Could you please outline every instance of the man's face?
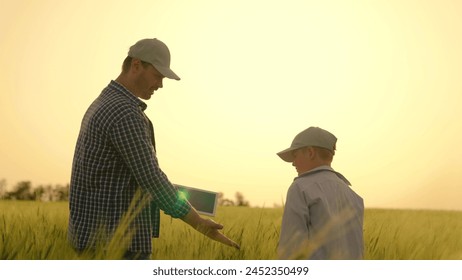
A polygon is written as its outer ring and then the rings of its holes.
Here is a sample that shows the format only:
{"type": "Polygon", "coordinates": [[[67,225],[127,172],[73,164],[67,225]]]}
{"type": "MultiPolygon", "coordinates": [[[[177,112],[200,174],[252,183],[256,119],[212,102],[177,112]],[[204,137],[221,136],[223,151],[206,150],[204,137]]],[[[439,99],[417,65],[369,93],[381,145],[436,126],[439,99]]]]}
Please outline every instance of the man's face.
{"type": "Polygon", "coordinates": [[[163,87],[163,80],[164,76],[156,69],[150,64],[146,66],[139,65],[139,71],[137,74],[136,82],[135,84],[137,89],[136,95],[140,98],[146,100],[150,99],[156,90],[163,87]]]}

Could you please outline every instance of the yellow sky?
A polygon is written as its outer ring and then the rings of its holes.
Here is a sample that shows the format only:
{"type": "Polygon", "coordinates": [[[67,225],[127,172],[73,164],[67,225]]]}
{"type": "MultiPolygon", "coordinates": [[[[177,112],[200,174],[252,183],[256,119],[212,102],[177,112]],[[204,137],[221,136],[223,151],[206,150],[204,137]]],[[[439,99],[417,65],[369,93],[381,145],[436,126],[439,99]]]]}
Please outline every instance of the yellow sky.
{"type": "Polygon", "coordinates": [[[81,119],[87,107],[111,79],[116,78],[129,47],[139,39],[156,36],[168,45],[172,54],[172,67],[182,81],[165,80],[164,86],[148,103],[147,113],[155,125],[159,161],[162,168],[175,183],[222,192],[231,199],[238,190],[254,205],[282,204],[288,187],[296,174],[292,166],[281,161],[275,153],[288,147],[296,134],[309,126],[321,126],[339,137],[333,167],[344,174],[353,183],[353,187],[364,199],[367,207],[462,209],[462,150],[459,145],[462,140],[461,124],[462,84],[462,1],[393,0],[363,1],[215,1],[211,0],[119,1],[0,0],[0,178],[6,178],[10,186],[21,180],[31,180],[33,184],[69,182],[74,147],[81,119]]]}

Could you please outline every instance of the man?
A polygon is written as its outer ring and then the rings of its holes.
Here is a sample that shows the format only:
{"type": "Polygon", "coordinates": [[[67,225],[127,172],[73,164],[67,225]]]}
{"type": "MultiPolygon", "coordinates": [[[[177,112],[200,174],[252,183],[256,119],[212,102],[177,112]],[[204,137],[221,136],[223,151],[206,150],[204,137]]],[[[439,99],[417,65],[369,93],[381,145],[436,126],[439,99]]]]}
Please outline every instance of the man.
{"type": "Polygon", "coordinates": [[[277,153],[280,158],[287,162],[292,162],[298,173],[288,191],[282,222],[280,238],[278,248],[279,259],[363,259],[363,220],[364,208],[363,199],[352,190],[348,181],[343,175],[333,170],[331,165],[336,148],[337,138],[329,132],[318,127],[310,127],[297,135],[289,148],[277,153]]]}
{"type": "Polygon", "coordinates": [[[223,226],[208,219],[201,218],[187,200],[181,198],[176,187],[171,183],[159,166],[156,155],[153,125],[144,112],[147,106],[141,99],[149,100],[156,90],[163,87],[163,77],[181,80],[170,68],[170,53],[166,45],[158,39],[144,39],[139,41],[129,49],[128,56],[123,63],[122,72],[115,81],[111,81],[88,109],[83,119],[73,161],[70,190],[69,241],[78,252],[100,248],[107,251],[111,244],[123,247],[123,259],[149,259],[152,251],[151,238],[159,236],[160,218],[159,208],[174,218],[179,218],[210,238],[237,248],[239,246],[218,231],[223,226]],[[120,245],[116,239],[116,232],[121,233],[120,245]]]}

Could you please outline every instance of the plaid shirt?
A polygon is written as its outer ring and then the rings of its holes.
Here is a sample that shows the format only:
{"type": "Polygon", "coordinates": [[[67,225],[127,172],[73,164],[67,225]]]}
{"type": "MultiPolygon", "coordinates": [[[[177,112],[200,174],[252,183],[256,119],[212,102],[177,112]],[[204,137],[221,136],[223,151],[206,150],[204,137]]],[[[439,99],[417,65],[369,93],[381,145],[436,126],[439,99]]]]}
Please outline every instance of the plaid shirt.
{"type": "Polygon", "coordinates": [[[151,236],[159,237],[160,219],[159,208],[172,217],[177,218],[185,216],[190,210],[190,204],[178,197],[177,189],[169,180],[160,168],[156,157],[153,126],[143,111],[148,106],[116,81],[111,81],[89,108],[83,118],[74,156],[70,188],[70,212],[68,236],[70,242],[78,250],[97,246],[97,239],[103,236],[103,242],[108,242],[130,206],[137,192],[141,193],[141,197],[150,200],[151,204],[145,204],[130,224],[129,229],[134,231],[127,249],[134,252],[152,253],[151,236]]]}

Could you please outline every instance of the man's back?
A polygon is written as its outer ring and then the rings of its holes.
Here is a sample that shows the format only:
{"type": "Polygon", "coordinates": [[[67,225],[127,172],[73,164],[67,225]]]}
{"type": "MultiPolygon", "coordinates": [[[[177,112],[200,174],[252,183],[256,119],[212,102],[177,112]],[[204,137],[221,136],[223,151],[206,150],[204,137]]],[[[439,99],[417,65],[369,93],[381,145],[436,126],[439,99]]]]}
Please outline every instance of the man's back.
{"type": "Polygon", "coordinates": [[[111,83],[89,107],[83,119],[74,157],[71,181],[70,210],[70,218],[69,229],[70,239],[75,247],[79,249],[84,249],[96,234],[103,234],[98,231],[103,224],[108,233],[114,231],[123,214],[128,208],[136,190],[136,183],[128,168],[113,143],[112,129],[115,124],[129,115],[136,116],[139,101],[135,98],[115,90],[115,83],[111,83]]]}

